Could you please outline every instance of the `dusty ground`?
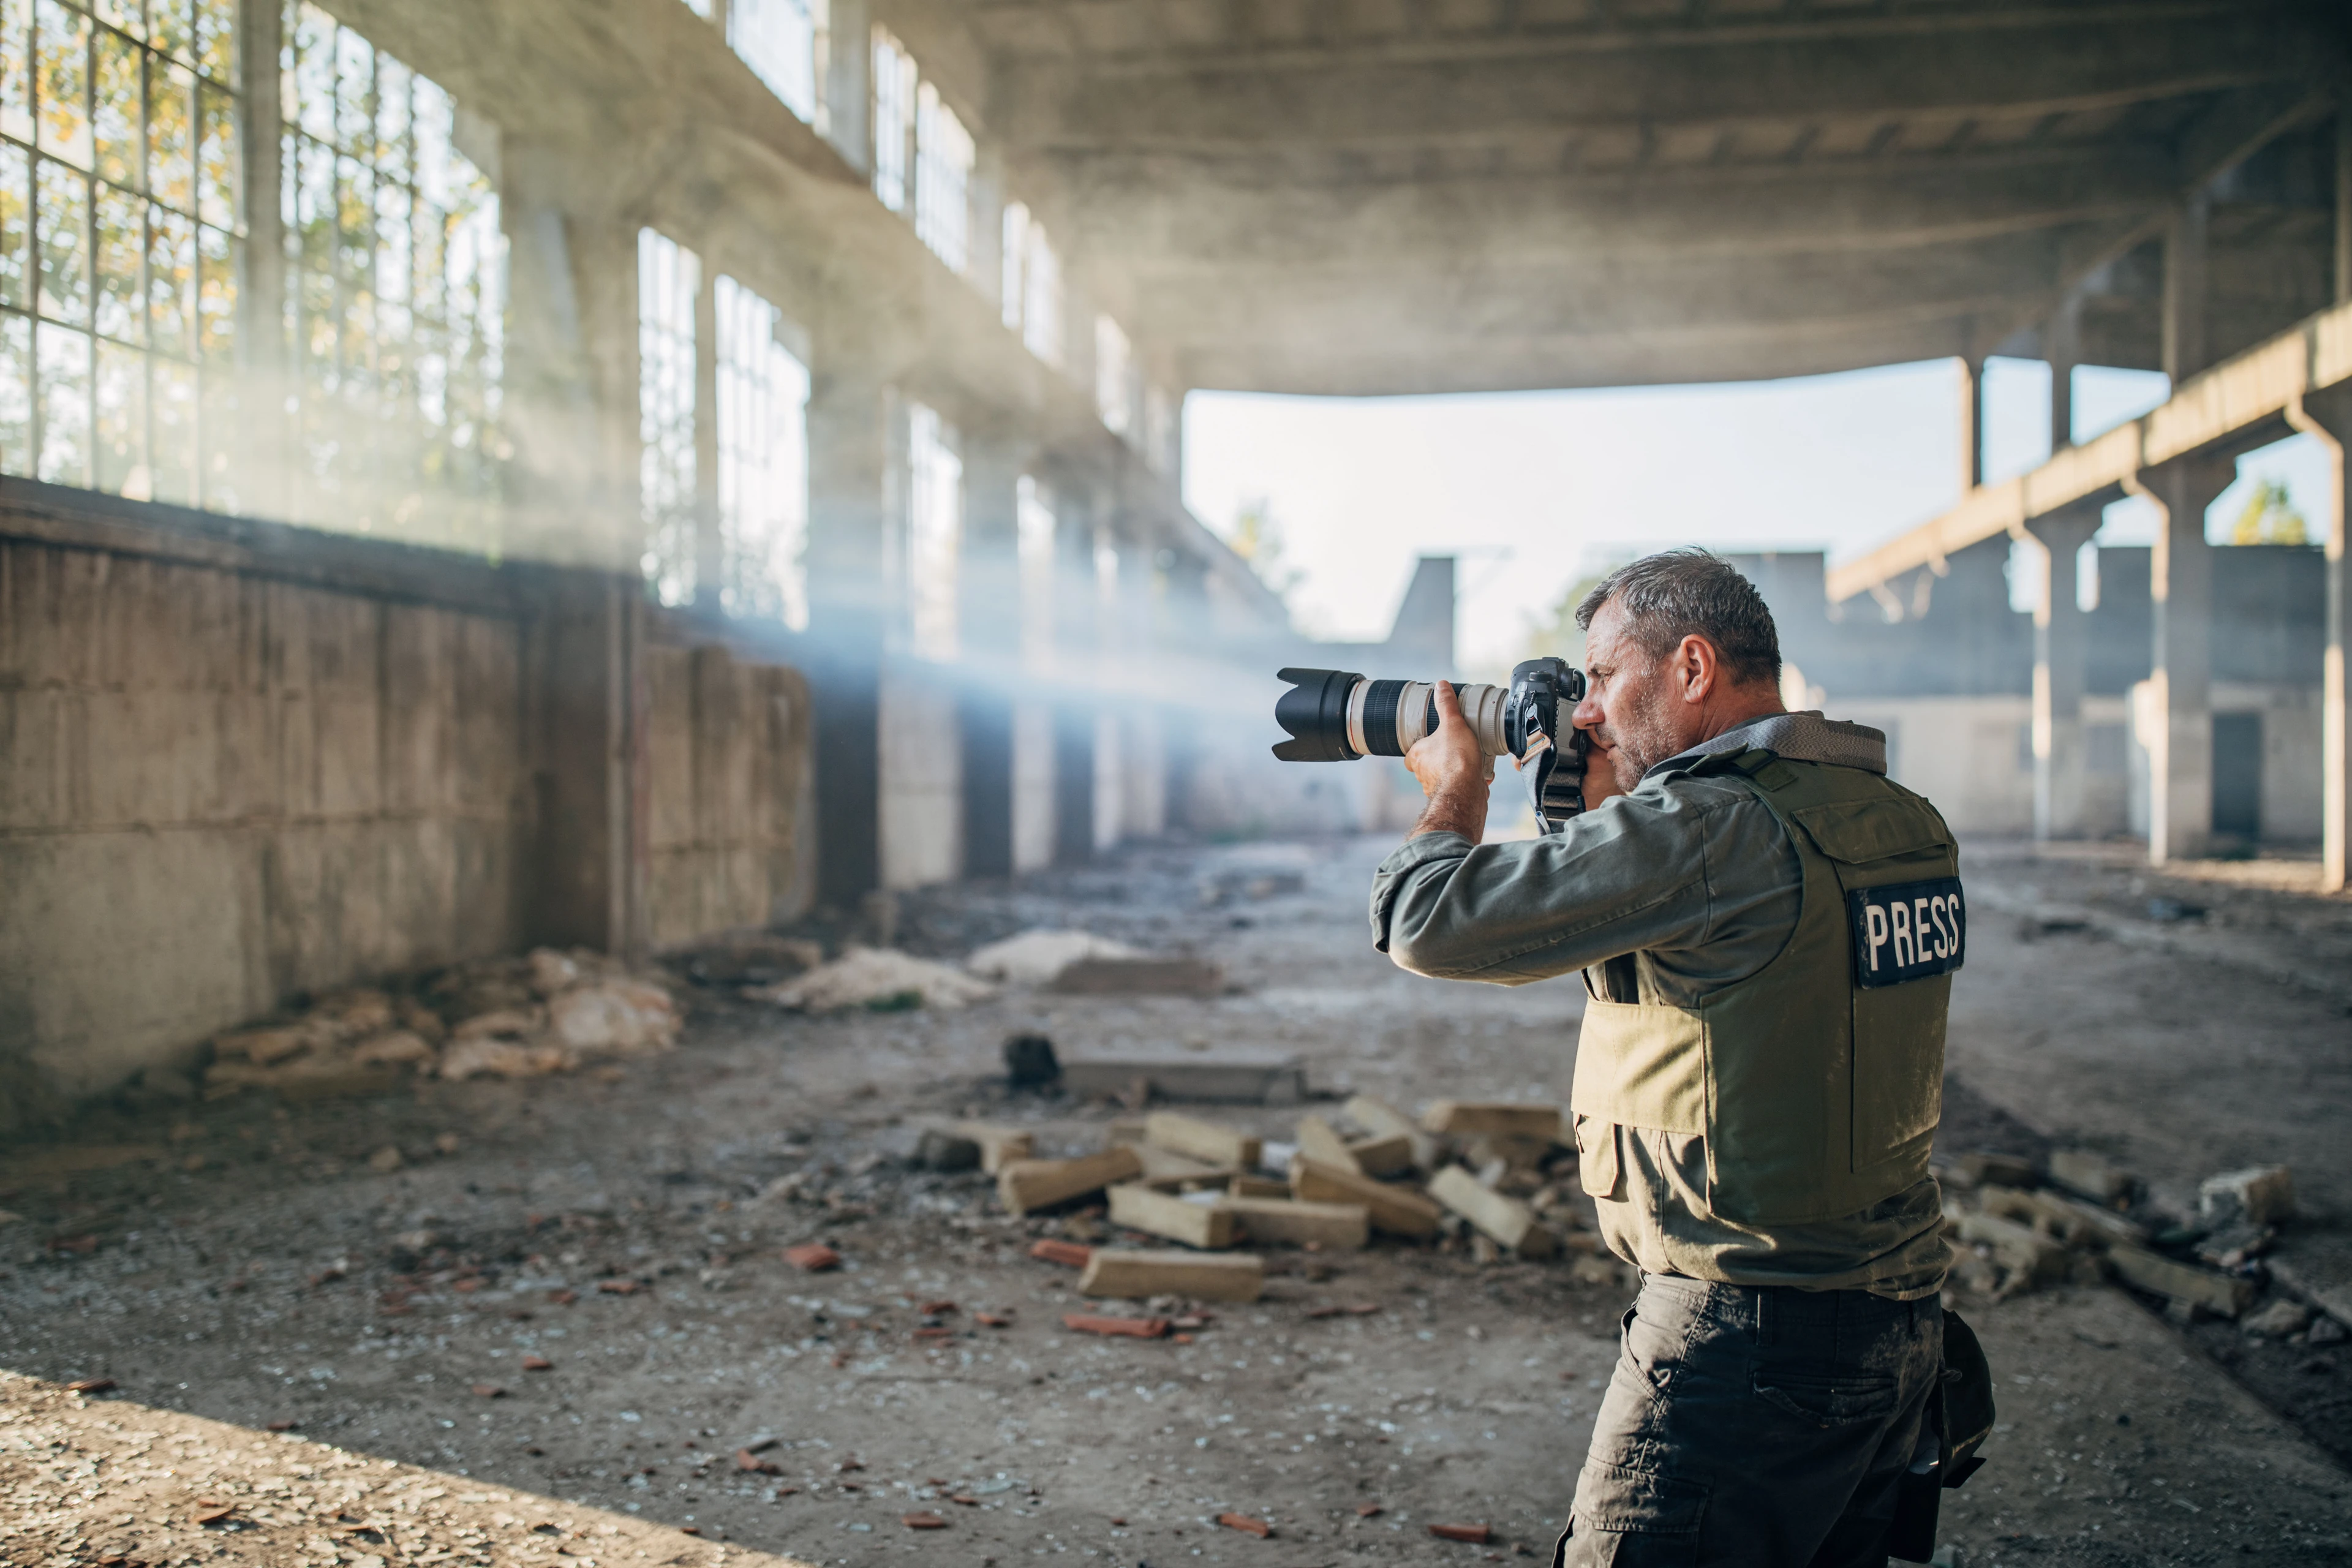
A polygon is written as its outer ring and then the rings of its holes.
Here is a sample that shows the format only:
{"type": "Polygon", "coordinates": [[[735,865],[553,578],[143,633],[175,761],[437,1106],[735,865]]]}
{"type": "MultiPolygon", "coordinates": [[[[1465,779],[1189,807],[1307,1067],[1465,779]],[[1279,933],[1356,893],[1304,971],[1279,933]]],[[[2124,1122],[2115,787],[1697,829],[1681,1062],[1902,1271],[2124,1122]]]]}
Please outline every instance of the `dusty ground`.
{"type": "MultiPolygon", "coordinates": [[[[1024,1257],[1031,1237],[1086,1223],[1003,1219],[985,1179],[912,1170],[908,1117],[960,1110],[1034,1124],[1045,1152],[1095,1147],[1111,1111],[1008,1095],[994,1079],[1004,1035],[1042,1029],[1068,1055],[1120,1044],[1285,1044],[1307,1058],[1314,1086],[1417,1104],[1438,1094],[1563,1099],[1581,990],[1566,983],[1508,991],[1415,981],[1369,951],[1361,904],[1377,843],[1141,852],[1099,869],[909,901],[900,940],[946,953],[1034,924],[1071,925],[1222,960],[1239,989],[1214,1001],[1076,999],[1016,993],[967,1010],[805,1020],[709,1000],[677,1053],[599,1078],[431,1086],[398,1099],[282,1105],[257,1095],[159,1114],[94,1116],[69,1147],[15,1152],[1,1178],[0,1365],[1,1562],[755,1562],[759,1552],[850,1564],[940,1553],[984,1565],[1061,1554],[1126,1563],[1423,1562],[1549,1552],[1614,1344],[1624,1291],[1547,1267],[1390,1246],[1344,1258],[1286,1254],[1262,1303],[1221,1310],[1190,1344],[1091,1340],[1063,1330],[1075,1277],[1024,1257]],[[845,1255],[842,1272],[798,1275],[778,1250],[819,1237],[845,1255]],[[1431,1521],[1491,1523],[1496,1546],[1431,1541],[1431,1521]],[[1265,1542],[1213,1524],[1229,1508],[1274,1522],[1265,1542]],[[1249,897],[1262,870],[1304,872],[1303,890],[1249,897]],[[761,1436],[774,1475],[739,1470],[733,1450],[761,1436]],[[117,1386],[84,1402],[46,1385],[91,1376],[117,1386]],[[390,1142],[408,1163],[383,1174],[365,1156],[390,1142]],[[944,1532],[908,1530],[912,1510],[945,1518],[944,1532]],[[199,1499],[238,1510],[198,1527],[199,1499]]],[[[2122,1158],[2176,1205],[2206,1172],[2276,1157],[2294,1163],[2312,1215],[2287,1251],[2324,1262],[2352,1210],[2347,1015],[2334,993],[2194,949],[2200,927],[2292,949],[2294,963],[2352,973],[2344,905],[2285,887],[2200,886],[2204,919],[2152,921],[2112,857],[2038,861],[1991,848],[1969,857],[1980,921],[1953,1029],[1952,1144],[2077,1142],[2122,1158]]],[[[2002,1422],[1986,1470],[1947,1506],[1948,1556],[1963,1563],[2323,1563],[2352,1560],[2352,1482],[2277,1406],[2341,1451],[2341,1350],[2252,1346],[2223,1324],[2179,1331],[2116,1290],[2090,1287],[1973,1311],[2002,1381],[2002,1422]],[[2223,1373],[2209,1349],[2259,1363],[2223,1373]]],[[[1235,1117],[1279,1134],[1295,1110],[1235,1117]]]]}

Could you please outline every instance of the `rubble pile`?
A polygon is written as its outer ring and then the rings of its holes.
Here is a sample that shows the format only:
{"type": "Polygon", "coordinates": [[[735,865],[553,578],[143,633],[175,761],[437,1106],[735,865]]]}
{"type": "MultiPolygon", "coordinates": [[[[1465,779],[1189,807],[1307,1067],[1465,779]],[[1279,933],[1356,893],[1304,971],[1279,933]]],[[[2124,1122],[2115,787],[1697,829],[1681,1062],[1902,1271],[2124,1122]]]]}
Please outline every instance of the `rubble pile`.
{"type": "Polygon", "coordinates": [[[995,1176],[1001,1206],[1015,1217],[1077,1205],[1129,1237],[1124,1244],[1076,1249],[1057,1260],[1082,1268],[1081,1293],[1108,1299],[1244,1301],[1256,1300],[1267,1268],[1255,1248],[1294,1247],[1326,1253],[1362,1249],[1378,1234],[1494,1259],[1568,1260],[1579,1280],[1623,1284],[1630,1279],[1590,1226],[1559,1105],[1439,1100],[1416,1121],[1378,1100],[1357,1095],[1336,1119],[1310,1113],[1296,1122],[1295,1142],[1274,1142],[1214,1121],[1170,1110],[1112,1122],[1100,1151],[1062,1159],[1037,1159],[1028,1132],[976,1121],[948,1121],[925,1130],[917,1160],[936,1170],[980,1168],[995,1176]]]}
{"type": "Polygon", "coordinates": [[[291,1019],[234,1029],[215,1037],[204,1081],[206,1096],[215,1098],[248,1088],[321,1091],[373,1085],[406,1074],[459,1079],[486,1075],[513,1078],[571,1070],[591,1061],[669,1049],[680,1027],[677,1008],[668,990],[599,953],[541,948],[521,957],[483,960],[446,969],[410,992],[363,986],[326,995],[291,1019]]]}
{"type": "Polygon", "coordinates": [[[2000,1300],[2058,1284],[2113,1281],[2165,1300],[2175,1321],[2188,1322],[2209,1317],[2238,1321],[2252,1336],[2277,1338],[2308,1332],[2326,1342],[2342,1330],[2284,1296],[2253,1310],[2268,1279],[2262,1261],[2294,1210],[2293,1182],[2286,1166],[2263,1166],[2215,1175],[2200,1184],[2199,1216],[2192,1223],[2168,1223],[2139,1202],[2145,1188],[2132,1174],[2087,1152],[2053,1151],[2044,1173],[2014,1156],[1988,1152],[1970,1153],[1937,1172],[1944,1188],[1946,1226],[1958,1250],[1951,1284],[1963,1292],[2000,1300]]]}

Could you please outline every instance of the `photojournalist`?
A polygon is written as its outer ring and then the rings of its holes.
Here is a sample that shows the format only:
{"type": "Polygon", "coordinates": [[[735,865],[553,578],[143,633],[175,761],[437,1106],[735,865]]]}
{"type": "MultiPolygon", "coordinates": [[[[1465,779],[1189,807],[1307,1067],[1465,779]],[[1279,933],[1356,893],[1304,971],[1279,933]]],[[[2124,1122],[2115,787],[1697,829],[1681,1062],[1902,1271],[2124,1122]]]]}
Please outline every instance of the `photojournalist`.
{"type": "Polygon", "coordinates": [[[1572,721],[1590,739],[1586,811],[1545,837],[1485,845],[1490,763],[1442,685],[1438,726],[1404,756],[1429,797],[1423,818],[1375,876],[1370,912],[1379,944],[1403,968],[1427,976],[1517,985],[1580,972],[1586,993],[1570,1096],[1581,1183],[1596,1203],[1602,1240],[1643,1276],[1555,1560],[1569,1564],[1883,1564],[1892,1552],[1932,1550],[1935,1500],[1976,1463],[1945,1393],[1947,1320],[1938,1300],[1949,1257],[1927,1155],[1937,1121],[1950,973],[1961,964],[1968,924],[1952,834],[1932,805],[1887,779],[1885,736],[1871,728],[1783,709],[1777,628],[1753,584],[1709,552],[1677,549],[1614,571],[1580,605],[1588,686],[1572,721]]]}

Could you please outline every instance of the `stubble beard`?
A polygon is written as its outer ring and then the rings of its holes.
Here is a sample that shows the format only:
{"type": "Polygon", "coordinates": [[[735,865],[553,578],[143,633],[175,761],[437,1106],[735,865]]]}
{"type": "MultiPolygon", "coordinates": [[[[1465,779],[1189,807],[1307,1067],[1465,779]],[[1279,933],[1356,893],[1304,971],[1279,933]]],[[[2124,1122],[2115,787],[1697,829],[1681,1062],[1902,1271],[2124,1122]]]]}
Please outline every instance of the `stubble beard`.
{"type": "Polygon", "coordinates": [[[1601,726],[1604,740],[1612,747],[1608,756],[1620,790],[1631,794],[1650,768],[1682,750],[1664,721],[1662,697],[1655,690],[1642,693],[1622,715],[1622,722],[1601,726]]]}

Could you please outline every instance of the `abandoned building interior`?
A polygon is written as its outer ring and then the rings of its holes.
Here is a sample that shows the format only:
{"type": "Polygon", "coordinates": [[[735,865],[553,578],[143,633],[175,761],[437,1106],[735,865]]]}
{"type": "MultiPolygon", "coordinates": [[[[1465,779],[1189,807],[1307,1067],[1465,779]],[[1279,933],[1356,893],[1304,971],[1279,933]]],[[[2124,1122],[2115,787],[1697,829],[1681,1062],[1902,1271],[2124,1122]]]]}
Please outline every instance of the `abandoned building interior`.
{"type": "Polygon", "coordinates": [[[1420,558],[1384,642],[1322,644],[1183,495],[1185,397],[1202,389],[1349,397],[1740,382],[1957,361],[1952,504],[1842,557],[1806,541],[1731,555],[1774,611],[1794,700],[1884,731],[1893,770],[1959,832],[1985,933],[1956,994],[1943,1164],[1954,1191],[2032,1189],[2042,1208],[1976,1211],[1990,1343],[2020,1384],[2010,1479],[1952,1495],[1945,1563],[2336,1562],[2352,1553],[2352,1186],[2345,468],[2352,430],[2352,14],[2310,0],[0,0],[0,1393],[1,1562],[523,1562],[563,1534],[626,1562],[868,1562],[926,1548],[1241,1560],[1268,1530],[1322,1561],[1415,1559],[1440,1539],[1550,1551],[1629,1281],[1591,1247],[1503,1241],[1453,1173],[1575,1236],[1573,1156],[1512,1119],[1564,1100],[1581,997],[1571,981],[1488,994],[1399,975],[1362,936],[1367,876],[1421,806],[1399,765],[1284,766],[1266,756],[1278,667],[1458,676],[1455,559],[1420,558]],[[1074,1286],[1012,1245],[1106,1243],[1100,1182],[1028,1205],[943,1154],[949,1124],[1022,1127],[1020,1156],[1141,1147],[1170,1191],[1316,1139],[1284,1100],[1194,1110],[1248,1130],[1246,1160],[1103,1125],[1184,1098],[1139,1068],[1080,1089],[1084,1062],[1276,1051],[1307,1111],[1354,1121],[1353,1179],[1428,1176],[1372,1249],[1270,1255],[1259,1309],[1172,1287],[1152,1342],[1072,1338],[1048,1321],[1074,1286]],[[2211,543],[2207,513],[2246,454],[2294,437],[2328,456],[2307,542],[2211,543]],[[144,1438],[218,1454],[203,1485],[124,1479],[121,1507],[38,1491],[32,1452],[94,1452],[127,1403],[144,1438]],[[2050,366],[2049,458],[1987,481],[1986,360],[2050,366]],[[256,1493],[237,1446],[314,1479],[356,1455],[434,1504],[400,1517],[256,1493]],[[2265,1234],[2217,1263],[2183,1227],[2217,1173],[2291,1165],[2300,1218],[2231,1189],[2265,1234]],[[2078,367],[2163,372],[2161,403],[2105,430],[2075,417],[2078,367]],[[1026,930],[1099,942],[1053,972],[955,967],[1026,930]],[[1007,1085],[1005,1037],[1051,1037],[1068,1069],[1058,1099],[1007,1085]],[[2095,541],[2121,501],[2155,506],[2152,545],[2095,541]],[[2107,1257],[2084,1195],[2174,1276],[2107,1257]]]}

